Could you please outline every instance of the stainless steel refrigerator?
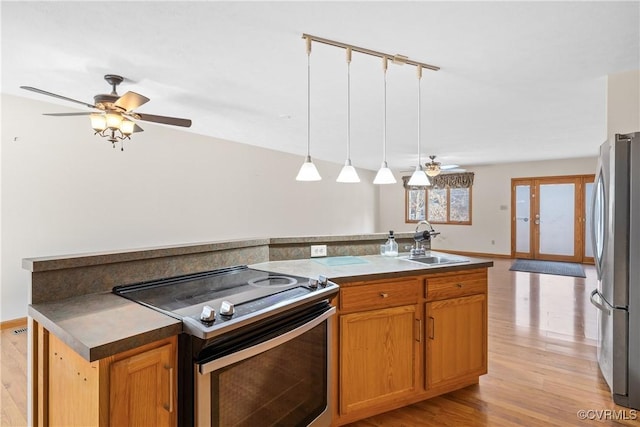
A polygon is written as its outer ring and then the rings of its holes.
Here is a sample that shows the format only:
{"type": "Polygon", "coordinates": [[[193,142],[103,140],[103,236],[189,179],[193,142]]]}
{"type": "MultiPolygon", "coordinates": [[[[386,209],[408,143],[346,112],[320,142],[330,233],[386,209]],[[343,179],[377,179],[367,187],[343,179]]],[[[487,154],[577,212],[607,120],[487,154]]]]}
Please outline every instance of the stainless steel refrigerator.
{"type": "Polygon", "coordinates": [[[640,132],[629,134],[619,134],[601,146],[593,195],[592,239],[599,286],[591,294],[591,301],[598,309],[598,360],[600,369],[610,388],[615,402],[620,405],[640,410],[640,132]]]}

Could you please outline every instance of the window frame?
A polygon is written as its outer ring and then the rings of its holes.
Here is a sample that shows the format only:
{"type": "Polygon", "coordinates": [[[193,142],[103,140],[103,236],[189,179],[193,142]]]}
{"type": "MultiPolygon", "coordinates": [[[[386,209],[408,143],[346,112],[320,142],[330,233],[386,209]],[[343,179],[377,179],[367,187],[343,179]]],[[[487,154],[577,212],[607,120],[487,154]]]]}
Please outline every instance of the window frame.
{"type": "Polygon", "coordinates": [[[447,187],[438,189],[446,191],[446,214],[447,218],[446,221],[431,221],[429,218],[429,187],[421,188],[411,188],[409,187],[405,189],[405,223],[417,223],[421,220],[413,219],[409,219],[409,202],[410,198],[409,193],[411,191],[421,191],[425,192],[424,197],[425,198],[424,217],[432,224],[459,225],[472,225],[472,186],[467,187],[457,187],[453,189],[467,188],[469,197],[468,221],[452,221],[450,215],[451,196],[450,192],[451,188],[447,187]]]}

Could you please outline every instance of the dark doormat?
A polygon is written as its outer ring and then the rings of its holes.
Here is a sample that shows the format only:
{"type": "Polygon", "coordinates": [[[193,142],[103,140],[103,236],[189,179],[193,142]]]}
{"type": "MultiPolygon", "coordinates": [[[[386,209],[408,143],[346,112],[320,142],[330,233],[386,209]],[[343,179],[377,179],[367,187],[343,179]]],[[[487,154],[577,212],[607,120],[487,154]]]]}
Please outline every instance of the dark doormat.
{"type": "Polygon", "coordinates": [[[516,271],[537,273],[568,276],[579,277],[585,278],[586,276],[582,265],[576,263],[533,260],[516,259],[509,270],[516,271]]]}

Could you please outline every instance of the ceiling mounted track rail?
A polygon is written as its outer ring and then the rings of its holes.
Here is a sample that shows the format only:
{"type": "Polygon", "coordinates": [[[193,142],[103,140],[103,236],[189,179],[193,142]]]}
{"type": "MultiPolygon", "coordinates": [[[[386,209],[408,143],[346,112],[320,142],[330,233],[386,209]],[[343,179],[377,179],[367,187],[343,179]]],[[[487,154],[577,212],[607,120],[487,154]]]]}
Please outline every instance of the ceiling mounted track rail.
{"type": "Polygon", "coordinates": [[[365,54],[382,58],[387,58],[400,65],[407,64],[415,66],[419,68],[424,68],[435,71],[440,70],[440,67],[416,61],[402,55],[396,54],[389,54],[373,50],[352,45],[303,33],[302,38],[306,38],[310,49],[310,41],[316,42],[342,48],[365,54]]]}

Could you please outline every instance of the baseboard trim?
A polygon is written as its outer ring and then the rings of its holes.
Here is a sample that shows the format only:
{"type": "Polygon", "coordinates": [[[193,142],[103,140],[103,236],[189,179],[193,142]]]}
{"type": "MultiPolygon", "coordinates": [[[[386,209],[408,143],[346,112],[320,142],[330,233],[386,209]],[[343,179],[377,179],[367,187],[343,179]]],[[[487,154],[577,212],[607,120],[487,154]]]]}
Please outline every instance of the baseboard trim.
{"type": "Polygon", "coordinates": [[[509,259],[513,259],[511,255],[499,254],[486,253],[474,252],[459,251],[455,250],[439,249],[432,249],[439,252],[458,254],[465,256],[473,257],[492,258],[509,259]]]}
{"type": "Polygon", "coordinates": [[[0,330],[10,329],[15,328],[22,327],[26,327],[27,325],[27,319],[28,318],[24,317],[23,318],[19,318],[0,322],[0,330]]]}

